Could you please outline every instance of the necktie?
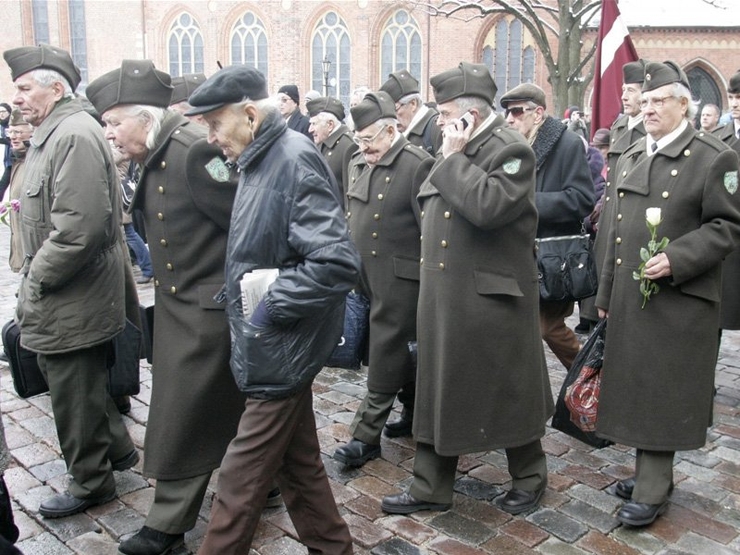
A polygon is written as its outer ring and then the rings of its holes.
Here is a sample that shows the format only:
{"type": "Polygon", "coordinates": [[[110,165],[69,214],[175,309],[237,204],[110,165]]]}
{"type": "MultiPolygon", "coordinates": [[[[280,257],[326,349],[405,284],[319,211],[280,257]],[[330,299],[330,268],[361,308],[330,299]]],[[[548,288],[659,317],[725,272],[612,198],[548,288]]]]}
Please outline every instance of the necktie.
{"type": "Polygon", "coordinates": [[[658,146],[656,142],[653,142],[651,146],[651,151],[654,152],[657,150],[658,146]]]}

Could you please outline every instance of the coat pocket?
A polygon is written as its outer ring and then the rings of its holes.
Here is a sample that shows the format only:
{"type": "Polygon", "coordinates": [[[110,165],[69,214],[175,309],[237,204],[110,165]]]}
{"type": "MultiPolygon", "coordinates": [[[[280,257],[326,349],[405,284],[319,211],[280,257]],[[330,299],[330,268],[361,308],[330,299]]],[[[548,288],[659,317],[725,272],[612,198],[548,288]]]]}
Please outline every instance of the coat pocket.
{"type": "Polygon", "coordinates": [[[420,281],[420,263],[418,259],[403,258],[396,256],[393,260],[394,273],[395,277],[416,281],[420,281]]]}
{"type": "Polygon", "coordinates": [[[281,329],[273,326],[263,328],[255,326],[241,318],[238,323],[239,329],[234,335],[232,343],[231,365],[237,385],[241,391],[245,391],[254,386],[279,386],[291,383],[291,369],[286,356],[284,333],[281,329]]]}
{"type": "Polygon", "coordinates": [[[50,177],[49,175],[40,175],[37,179],[33,180],[23,194],[21,202],[21,213],[22,219],[28,221],[36,223],[43,221],[45,196],[43,193],[47,188],[50,177]]]}
{"type": "Polygon", "coordinates": [[[523,293],[516,278],[479,270],[474,271],[476,290],[480,295],[504,295],[522,297],[523,293]]]}

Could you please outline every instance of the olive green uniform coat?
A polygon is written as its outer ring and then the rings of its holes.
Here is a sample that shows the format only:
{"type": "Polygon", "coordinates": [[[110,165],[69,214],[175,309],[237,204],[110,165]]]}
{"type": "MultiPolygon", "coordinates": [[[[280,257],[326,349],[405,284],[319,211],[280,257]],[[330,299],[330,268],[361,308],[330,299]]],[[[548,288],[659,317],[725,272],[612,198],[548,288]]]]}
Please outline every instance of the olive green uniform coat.
{"type": "Polygon", "coordinates": [[[553,413],[553,403],[540,333],[538,313],[539,293],[534,248],[537,220],[535,205],[535,156],[520,134],[506,128],[502,116],[496,116],[492,124],[469,142],[463,152],[438,159],[418,194],[422,212],[422,255],[418,323],[418,368],[413,433],[417,441],[433,445],[437,454],[447,456],[525,445],[544,436],[546,419],[553,413]]]}
{"type": "Polygon", "coordinates": [[[346,193],[347,173],[350,160],[353,154],[357,151],[358,147],[354,142],[352,138],[352,134],[347,126],[342,124],[320,144],[320,150],[331,170],[335,178],[337,189],[344,207],[346,200],[346,193]]]}
{"type": "Polygon", "coordinates": [[[596,305],[609,311],[597,427],[597,434],[615,442],[651,451],[670,451],[694,449],[703,446],[712,411],[714,377],[718,346],[722,260],[734,247],[740,235],[740,195],[737,191],[738,160],[735,153],[714,137],[696,131],[688,125],[677,138],[650,157],[646,153],[646,138],[639,140],[624,152],[617,165],[617,179],[613,186],[614,208],[596,305]],[[646,208],[661,208],[663,221],[658,227],[657,240],[665,236],[671,241],[664,251],[670,261],[672,277],[657,280],[660,289],[641,310],[643,298],[633,274],[641,262],[640,249],[647,246],[650,236],[646,223],[646,208]]]}
{"type": "MultiPolygon", "coordinates": [[[[722,293],[720,327],[723,329],[736,330],[740,329],[740,249],[734,249],[725,259],[723,263],[723,270],[722,293]]],[[[736,137],[734,122],[730,122],[714,131],[713,135],[717,137],[740,155],[740,140],[736,137]]]]}
{"type": "Polygon", "coordinates": [[[368,390],[381,393],[397,393],[403,385],[414,380],[414,370],[407,343],[416,340],[416,314],[419,291],[419,267],[420,245],[419,209],[416,199],[420,186],[434,163],[434,158],[399,135],[398,139],[374,167],[368,166],[361,152],[356,153],[349,167],[350,179],[347,218],[352,239],[362,258],[360,290],[370,299],[370,326],[368,390]]]}
{"type": "Polygon", "coordinates": [[[204,128],[173,112],[167,115],[144,165],[131,207],[143,210],[154,273],[155,304],[152,376],[152,394],[145,441],[144,474],[158,479],[175,480],[201,475],[218,467],[229,442],[235,435],[245,399],[237,389],[229,368],[230,337],[224,306],[213,299],[223,285],[226,242],[232,205],[236,187],[222,161],[220,150],[206,143],[204,128]],[[214,168],[215,180],[206,170],[206,164],[214,168]]]}

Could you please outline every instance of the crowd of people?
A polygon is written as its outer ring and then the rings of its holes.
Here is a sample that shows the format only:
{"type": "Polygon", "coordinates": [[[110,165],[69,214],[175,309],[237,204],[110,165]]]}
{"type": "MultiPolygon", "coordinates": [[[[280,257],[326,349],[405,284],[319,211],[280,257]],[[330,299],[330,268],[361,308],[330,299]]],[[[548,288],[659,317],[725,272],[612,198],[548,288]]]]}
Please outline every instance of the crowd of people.
{"type": "MultiPolygon", "coordinates": [[[[211,76],[192,74],[173,78],[146,60],[129,60],[88,84],[85,99],[75,94],[81,75],[67,51],[43,44],[4,51],[16,90],[11,106],[0,103],[12,238],[9,266],[21,274],[16,315],[24,346],[35,353],[49,388],[59,442],[70,479],[66,490],[43,501],[38,511],[45,519],[71,516],[117,497],[112,472],[133,468],[140,456],[108,391],[106,370],[113,340],[128,319],[139,324],[132,260],[141,267],[140,285],[152,281],[155,295],[151,402],[143,452],[143,475],[156,480],[154,498],[142,528],[119,544],[122,555],[162,555],[180,546],[196,522],[213,470],[221,468],[201,555],[248,553],[264,507],[284,503],[300,539],[313,554],[352,554],[351,534],[336,505],[321,458],[313,411],[312,384],[342,335],[345,300],[351,289],[370,300],[366,392],[349,428],[351,440],[334,451],[335,460],[354,468],[381,456],[381,437],[414,436],[413,478],[406,490],[382,499],[381,509],[390,514],[450,510],[459,456],[503,448],[512,484],[494,503],[514,516],[538,507],[549,481],[541,440],[554,407],[543,343],[568,370],[582,345],[567,323],[575,302],[541,299],[535,240],[590,232],[599,275],[597,296],[580,300],[580,331],[587,333],[598,319],[609,318],[596,434],[636,450],[635,476],[617,483],[615,493],[626,500],[616,517],[628,526],[648,526],[665,511],[671,494],[674,451],[701,448],[712,418],[713,378],[722,329],[740,329],[737,291],[725,285],[740,272],[740,198],[737,194],[740,138],[740,72],[728,81],[732,122],[718,129],[719,108],[705,105],[698,131],[691,123],[697,111],[685,73],[673,62],[636,61],[623,66],[622,114],[611,127],[590,133],[578,106],[570,107],[565,121],[548,113],[546,91],[528,82],[505,92],[495,107],[496,85],[484,64],[463,62],[429,79],[435,102],[425,104],[419,81],[406,70],[391,73],[378,89],[357,88],[347,111],[341,100],[287,84],[271,95],[265,76],[249,66],[227,66],[211,76]],[[241,280],[246,273],[277,269],[277,276],[252,310],[242,300],[241,280]],[[651,225],[669,239],[647,256],[651,225]],[[387,421],[397,400],[402,408],[399,420],[387,421]]],[[[0,482],[0,542],[17,539],[6,488],[0,482]]],[[[8,458],[0,442],[0,463],[8,458]]]]}

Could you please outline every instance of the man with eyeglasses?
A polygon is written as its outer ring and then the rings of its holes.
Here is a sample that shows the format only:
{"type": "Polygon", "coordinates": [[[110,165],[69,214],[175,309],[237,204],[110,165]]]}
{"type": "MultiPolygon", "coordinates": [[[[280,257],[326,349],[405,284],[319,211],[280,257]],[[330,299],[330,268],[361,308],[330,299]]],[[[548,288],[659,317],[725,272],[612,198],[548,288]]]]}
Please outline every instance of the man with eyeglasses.
{"type": "Polygon", "coordinates": [[[641,104],[646,136],[632,144],[619,158],[612,189],[614,198],[606,252],[596,303],[601,317],[608,317],[596,432],[599,436],[636,449],[636,476],[617,484],[615,493],[629,501],[617,512],[618,521],[633,526],[647,526],[665,511],[673,486],[674,451],[700,449],[706,442],[706,430],[712,420],[713,390],[717,352],[723,258],[732,251],[740,238],[740,202],[737,154],[715,137],[695,130],[689,123],[696,111],[686,74],[675,62],[646,62],[641,104]],[[669,242],[656,255],[645,257],[644,252],[651,239],[647,210],[660,211],[652,223],[658,226],[656,241],[667,238],[669,242]],[[644,261],[644,278],[659,288],[646,301],[640,271],[644,261]]]}
{"type": "MultiPolygon", "coordinates": [[[[533,148],[536,158],[536,187],[535,200],[539,217],[537,233],[538,238],[573,235],[581,233],[583,219],[590,214],[594,206],[594,186],[591,176],[582,139],[568,129],[560,120],[546,114],[545,92],[535,85],[527,83],[517,86],[502,97],[501,104],[505,111],[507,124],[522,134],[533,148]]],[[[580,349],[580,343],[576,335],[564,322],[574,311],[573,301],[551,301],[540,299],[540,324],[542,337],[565,368],[569,369],[580,349]]]]}
{"type": "Polygon", "coordinates": [[[309,131],[313,136],[314,143],[318,146],[334,175],[338,192],[344,206],[346,202],[346,191],[347,171],[350,159],[357,150],[357,146],[354,142],[352,134],[348,127],[343,123],[345,116],[345,108],[340,100],[332,97],[318,97],[307,102],[306,106],[309,114],[309,131]]]}
{"type": "Polygon", "coordinates": [[[406,69],[391,74],[384,84],[379,89],[388,93],[395,103],[395,107],[398,124],[398,129],[412,144],[422,147],[430,154],[434,156],[442,142],[442,133],[440,127],[436,125],[437,117],[437,111],[424,105],[420,92],[419,83],[406,69]]]}
{"type": "Polygon", "coordinates": [[[277,96],[279,110],[286,122],[289,129],[292,129],[304,135],[308,138],[313,141],[313,137],[309,130],[309,119],[300,112],[300,97],[298,87],[293,84],[282,86],[279,90],[277,96]]]}
{"type": "Polygon", "coordinates": [[[547,464],[540,440],[545,432],[545,423],[553,411],[553,401],[538,326],[538,298],[537,273],[533,253],[537,216],[535,205],[535,156],[520,134],[506,128],[504,119],[490,108],[497,88],[485,64],[464,63],[431,78],[444,139],[436,161],[417,197],[422,211],[422,229],[418,323],[418,368],[413,435],[417,442],[412,482],[407,491],[383,498],[381,510],[394,514],[407,514],[423,510],[450,510],[457,466],[461,454],[504,448],[512,481],[511,489],[495,501],[499,509],[515,515],[537,507],[547,486],[547,464]]]}
{"type": "MultiPolygon", "coordinates": [[[[740,330],[740,291],[736,285],[740,277],[740,249],[736,249],[725,258],[723,265],[723,273],[720,329],[740,330]]],[[[732,118],[730,122],[715,130],[713,134],[740,155],[740,70],[730,78],[727,89],[728,104],[732,118]]]]}
{"type": "Polygon", "coordinates": [[[414,367],[407,343],[416,340],[416,315],[419,292],[420,216],[416,195],[435,160],[422,149],[411,144],[396,129],[396,114],[393,100],[387,93],[380,91],[368,94],[351,112],[357,130],[354,137],[359,149],[350,162],[349,169],[347,220],[352,238],[362,257],[362,269],[359,290],[370,299],[369,363],[366,394],[350,427],[351,440],[335,451],[334,458],[348,466],[357,467],[381,455],[381,432],[390,437],[411,436],[414,408],[414,367]],[[397,396],[403,407],[400,421],[386,423],[397,396]]]}

